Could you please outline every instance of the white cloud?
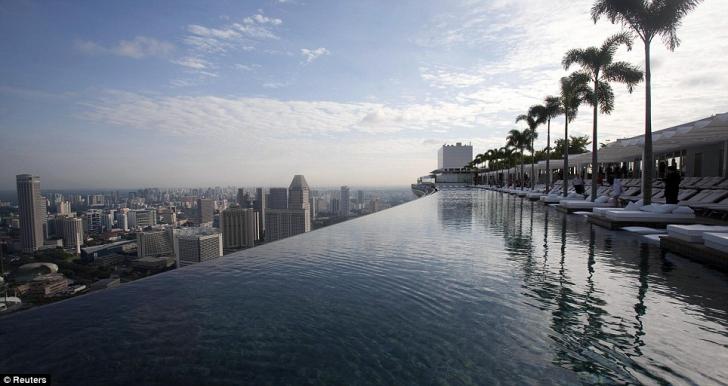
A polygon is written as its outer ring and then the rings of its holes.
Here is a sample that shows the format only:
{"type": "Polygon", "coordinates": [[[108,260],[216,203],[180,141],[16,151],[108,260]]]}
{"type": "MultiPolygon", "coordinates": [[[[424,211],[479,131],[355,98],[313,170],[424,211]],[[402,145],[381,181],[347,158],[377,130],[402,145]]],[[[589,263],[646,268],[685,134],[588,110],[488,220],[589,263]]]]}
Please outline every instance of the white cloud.
{"type": "Polygon", "coordinates": [[[307,63],[311,63],[312,62],[318,58],[324,55],[329,55],[330,51],[327,49],[323,47],[318,47],[320,48],[312,49],[301,49],[301,53],[305,58],[307,63]]]}
{"type": "Polygon", "coordinates": [[[175,63],[188,68],[195,70],[202,70],[210,68],[211,64],[207,61],[201,58],[195,57],[185,57],[172,61],[175,63]]]}
{"type": "Polygon", "coordinates": [[[106,47],[92,41],[86,41],[82,40],[76,41],[76,48],[81,51],[88,54],[110,54],[138,59],[148,57],[167,57],[172,54],[175,48],[173,44],[148,37],[142,36],[138,36],[131,40],[121,40],[115,45],[106,47]]]}

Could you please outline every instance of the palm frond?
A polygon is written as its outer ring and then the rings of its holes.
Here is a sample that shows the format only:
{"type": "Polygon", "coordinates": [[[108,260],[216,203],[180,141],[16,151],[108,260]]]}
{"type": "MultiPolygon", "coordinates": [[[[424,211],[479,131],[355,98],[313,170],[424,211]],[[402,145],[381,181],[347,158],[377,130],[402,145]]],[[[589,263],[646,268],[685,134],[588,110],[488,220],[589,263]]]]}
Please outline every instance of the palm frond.
{"type": "Polygon", "coordinates": [[[613,81],[626,84],[629,92],[633,92],[634,86],[641,82],[643,79],[643,71],[638,67],[627,62],[619,61],[611,64],[604,69],[603,75],[605,80],[609,81],[613,81]]]}

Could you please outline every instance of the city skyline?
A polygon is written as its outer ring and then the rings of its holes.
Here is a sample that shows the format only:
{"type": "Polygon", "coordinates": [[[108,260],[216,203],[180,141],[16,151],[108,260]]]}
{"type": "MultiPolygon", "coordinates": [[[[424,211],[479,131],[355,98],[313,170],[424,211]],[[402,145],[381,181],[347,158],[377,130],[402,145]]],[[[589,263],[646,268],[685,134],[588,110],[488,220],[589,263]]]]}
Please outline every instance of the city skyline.
{"type": "MultiPolygon", "coordinates": [[[[403,185],[435,167],[430,155],[442,144],[471,140],[477,153],[500,143],[507,130],[520,127],[512,118],[558,89],[558,79],[566,73],[559,63],[566,49],[599,45],[604,37],[621,29],[604,20],[594,25],[589,16],[590,1],[562,1],[556,14],[530,0],[515,1],[379,3],[340,4],[331,2],[269,1],[245,4],[210,3],[203,9],[193,4],[47,4],[30,1],[6,3],[0,7],[0,31],[7,37],[0,46],[6,60],[0,63],[0,125],[4,166],[0,172],[0,189],[12,189],[16,173],[43,175],[46,188],[113,188],[128,186],[226,185],[244,182],[254,186],[282,186],[290,174],[304,174],[321,185],[403,185]]],[[[728,48],[725,29],[703,27],[722,24],[728,3],[708,0],[685,18],[680,30],[681,45],[671,54],[660,43],[653,46],[653,115],[655,130],[724,111],[727,58],[715,54],[728,48]]],[[[638,134],[643,126],[643,86],[629,96],[623,87],[616,87],[616,113],[600,117],[600,141],[638,134]]],[[[590,114],[581,114],[572,125],[573,135],[590,134],[590,114]]],[[[617,58],[643,66],[641,49],[618,51],[617,58]]],[[[542,135],[536,147],[544,146],[542,135]]]]}

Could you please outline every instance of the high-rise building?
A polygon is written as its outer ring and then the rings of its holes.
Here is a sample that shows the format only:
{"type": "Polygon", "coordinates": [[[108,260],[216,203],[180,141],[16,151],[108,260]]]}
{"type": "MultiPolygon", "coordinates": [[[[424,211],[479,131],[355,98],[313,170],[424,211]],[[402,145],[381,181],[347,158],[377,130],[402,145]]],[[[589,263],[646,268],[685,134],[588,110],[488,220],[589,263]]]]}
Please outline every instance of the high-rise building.
{"type": "Polygon", "coordinates": [[[267,208],[266,195],[263,188],[256,188],[256,197],[254,203],[254,209],[258,214],[258,218],[259,226],[258,224],[259,234],[259,238],[263,238],[265,230],[265,213],[267,208]]]}
{"type": "Polygon", "coordinates": [[[66,201],[61,201],[56,204],[56,213],[60,215],[69,215],[71,212],[71,206],[70,202],[66,201]]]}
{"type": "Polygon", "coordinates": [[[174,235],[174,250],[177,262],[177,266],[181,267],[213,259],[223,255],[223,249],[222,234],[214,228],[205,227],[199,228],[188,228],[175,230],[174,235]]]}
{"type": "Polygon", "coordinates": [[[116,224],[117,228],[122,229],[120,230],[127,231],[129,228],[127,214],[122,212],[123,213],[117,213],[116,216],[116,224]]]}
{"type": "Polygon", "coordinates": [[[309,205],[310,189],[304,176],[302,175],[295,175],[288,189],[288,209],[308,209],[309,205]]]}
{"type": "Polygon", "coordinates": [[[266,227],[265,240],[268,242],[282,239],[302,233],[309,232],[311,228],[311,224],[310,213],[308,209],[269,209],[266,213],[266,227]]]}
{"type": "Polygon", "coordinates": [[[357,199],[358,209],[362,209],[364,204],[364,193],[362,190],[358,190],[357,193],[357,199]]]}
{"type": "Polygon", "coordinates": [[[348,186],[341,186],[340,191],[340,202],[339,215],[343,217],[348,217],[350,213],[350,191],[348,186]]]}
{"type": "Polygon", "coordinates": [[[271,188],[270,190],[268,204],[268,208],[273,209],[288,209],[288,189],[284,188],[271,188]]]}
{"type": "Polygon", "coordinates": [[[85,230],[90,233],[102,233],[102,216],[103,212],[99,209],[91,209],[86,211],[84,215],[86,227],[85,230]]]}
{"type": "Polygon", "coordinates": [[[459,169],[465,167],[473,158],[473,147],[470,145],[461,145],[463,144],[457,141],[456,145],[448,145],[446,144],[441,147],[438,152],[438,169],[459,169]]]}
{"type": "Polygon", "coordinates": [[[198,198],[197,203],[197,219],[198,225],[211,224],[213,220],[214,216],[214,201],[211,199],[198,198]]]}
{"type": "Polygon", "coordinates": [[[114,226],[114,214],[112,213],[107,213],[102,216],[101,220],[104,231],[110,231],[114,226]]]}
{"type": "Polygon", "coordinates": [[[95,207],[99,206],[103,207],[105,204],[105,200],[104,195],[100,194],[95,194],[91,195],[87,195],[87,205],[90,207],[95,207]]]}
{"type": "Polygon", "coordinates": [[[245,190],[242,188],[238,188],[237,193],[236,200],[239,206],[243,208],[247,207],[246,197],[245,194],[245,190]]]}
{"type": "Polygon", "coordinates": [[[40,192],[40,177],[27,174],[16,175],[17,193],[19,208],[20,232],[20,241],[22,252],[31,253],[35,251],[43,245],[43,221],[44,217],[40,192]]]}
{"type": "Polygon", "coordinates": [[[143,257],[169,256],[174,254],[173,237],[173,228],[168,229],[142,232],[136,232],[137,240],[137,257],[143,257]]]}
{"type": "Polygon", "coordinates": [[[127,212],[127,216],[128,224],[129,228],[133,229],[140,228],[144,228],[149,226],[153,226],[157,224],[156,217],[156,209],[138,209],[136,210],[131,210],[127,212]]]}
{"type": "MultiPolygon", "coordinates": [[[[288,200],[287,205],[288,209],[271,209],[266,212],[266,241],[272,241],[311,231],[311,221],[309,201],[310,189],[303,175],[295,175],[288,189],[288,200]]],[[[271,198],[273,195],[273,189],[271,189],[271,198]]]]}
{"type": "Polygon", "coordinates": [[[330,215],[334,216],[338,214],[340,210],[340,200],[337,198],[333,197],[330,199],[328,211],[330,215]]]}
{"type": "Polygon", "coordinates": [[[244,208],[236,207],[226,209],[221,213],[220,220],[220,229],[222,230],[223,244],[224,249],[229,249],[250,248],[255,246],[255,240],[259,239],[257,212],[250,208],[244,208]]]}
{"type": "Polygon", "coordinates": [[[62,234],[64,247],[67,249],[73,249],[76,253],[80,253],[80,248],[84,243],[84,237],[83,222],[81,218],[71,217],[64,217],[62,234]]]}

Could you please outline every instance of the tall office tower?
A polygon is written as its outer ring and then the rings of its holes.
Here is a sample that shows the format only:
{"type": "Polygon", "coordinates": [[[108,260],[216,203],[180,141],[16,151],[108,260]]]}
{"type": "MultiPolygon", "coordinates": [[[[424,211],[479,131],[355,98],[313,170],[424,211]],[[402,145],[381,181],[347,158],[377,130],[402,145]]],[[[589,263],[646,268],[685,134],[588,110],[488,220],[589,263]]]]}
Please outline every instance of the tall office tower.
{"type": "Polygon", "coordinates": [[[326,200],[322,197],[319,197],[315,199],[315,201],[316,211],[317,215],[322,212],[327,212],[328,208],[328,204],[326,200]]]}
{"type": "Polygon", "coordinates": [[[341,186],[340,191],[340,206],[339,215],[343,217],[348,217],[350,213],[350,191],[348,186],[341,186]]]}
{"type": "Polygon", "coordinates": [[[266,213],[266,227],[265,240],[268,242],[282,239],[302,233],[309,232],[311,228],[311,224],[310,213],[308,209],[269,209],[266,213]]]}
{"type": "Polygon", "coordinates": [[[101,220],[104,231],[110,231],[114,226],[114,217],[113,213],[107,213],[102,216],[101,220]]]}
{"type": "Polygon", "coordinates": [[[246,194],[243,188],[238,188],[237,193],[237,202],[240,207],[245,208],[247,207],[247,203],[246,194]]]}
{"type": "Polygon", "coordinates": [[[116,216],[116,224],[117,228],[122,229],[120,230],[127,231],[129,228],[127,214],[122,212],[123,213],[117,213],[116,216]]]}
{"type": "Polygon", "coordinates": [[[288,209],[310,209],[309,206],[310,189],[303,175],[295,175],[289,187],[288,194],[288,209]]]}
{"type": "Polygon", "coordinates": [[[339,213],[340,209],[340,200],[337,198],[333,197],[330,199],[328,211],[330,215],[335,215],[339,213]]]}
{"type": "Polygon", "coordinates": [[[70,202],[66,201],[61,201],[56,204],[56,210],[57,214],[62,215],[69,215],[71,212],[71,207],[70,202]]]}
{"type": "Polygon", "coordinates": [[[288,209],[288,189],[284,188],[271,188],[270,190],[268,204],[268,208],[273,209],[288,209]]]}
{"type": "Polygon", "coordinates": [[[358,190],[357,193],[357,199],[358,209],[362,209],[362,208],[364,204],[364,193],[362,190],[358,190]]]}
{"type": "Polygon", "coordinates": [[[470,145],[461,145],[463,144],[457,141],[456,145],[443,145],[438,151],[438,169],[459,169],[465,167],[473,158],[473,147],[470,145]]]}
{"type": "Polygon", "coordinates": [[[80,248],[84,243],[84,239],[83,222],[81,218],[71,217],[64,217],[63,222],[63,232],[62,230],[64,248],[69,249],[73,249],[76,253],[80,253],[80,248]]]}
{"type": "Polygon", "coordinates": [[[128,227],[132,229],[140,228],[144,228],[149,226],[153,226],[157,224],[156,217],[156,209],[138,209],[136,210],[131,210],[127,212],[128,227]]]}
{"type": "Polygon", "coordinates": [[[181,267],[213,259],[223,255],[223,249],[222,234],[218,232],[215,228],[204,227],[200,228],[190,228],[175,230],[174,235],[174,250],[177,262],[177,266],[181,267]]]}
{"type": "Polygon", "coordinates": [[[86,228],[85,230],[91,233],[102,233],[102,210],[98,209],[90,209],[85,212],[86,228]]]}
{"type": "Polygon", "coordinates": [[[104,195],[100,194],[96,194],[92,195],[88,195],[87,198],[87,205],[91,207],[95,207],[99,206],[103,207],[105,204],[105,200],[104,195]]]}
{"type": "Polygon", "coordinates": [[[22,251],[28,253],[32,253],[43,245],[43,216],[42,199],[40,193],[40,177],[27,174],[16,175],[17,193],[19,208],[20,232],[20,240],[22,251]]]}
{"type": "Polygon", "coordinates": [[[173,239],[173,228],[155,231],[139,232],[136,233],[137,239],[137,257],[143,257],[169,256],[174,254],[173,239]]]}
{"type": "Polygon", "coordinates": [[[312,220],[316,218],[316,215],[318,208],[316,204],[317,198],[312,196],[309,199],[310,216],[312,220]]]}
{"type": "Polygon", "coordinates": [[[220,218],[220,227],[222,231],[223,243],[224,249],[229,249],[250,248],[255,246],[255,240],[259,239],[257,212],[250,208],[241,208],[237,207],[227,209],[222,212],[220,218]]]}
{"type": "Polygon", "coordinates": [[[214,201],[211,199],[205,199],[201,198],[197,200],[197,221],[198,225],[211,224],[213,220],[214,214],[214,201]]]}
{"type": "Polygon", "coordinates": [[[267,205],[266,198],[267,196],[264,192],[263,188],[256,188],[256,197],[254,203],[254,209],[258,214],[258,222],[259,238],[262,239],[265,231],[265,214],[267,205]]]}

